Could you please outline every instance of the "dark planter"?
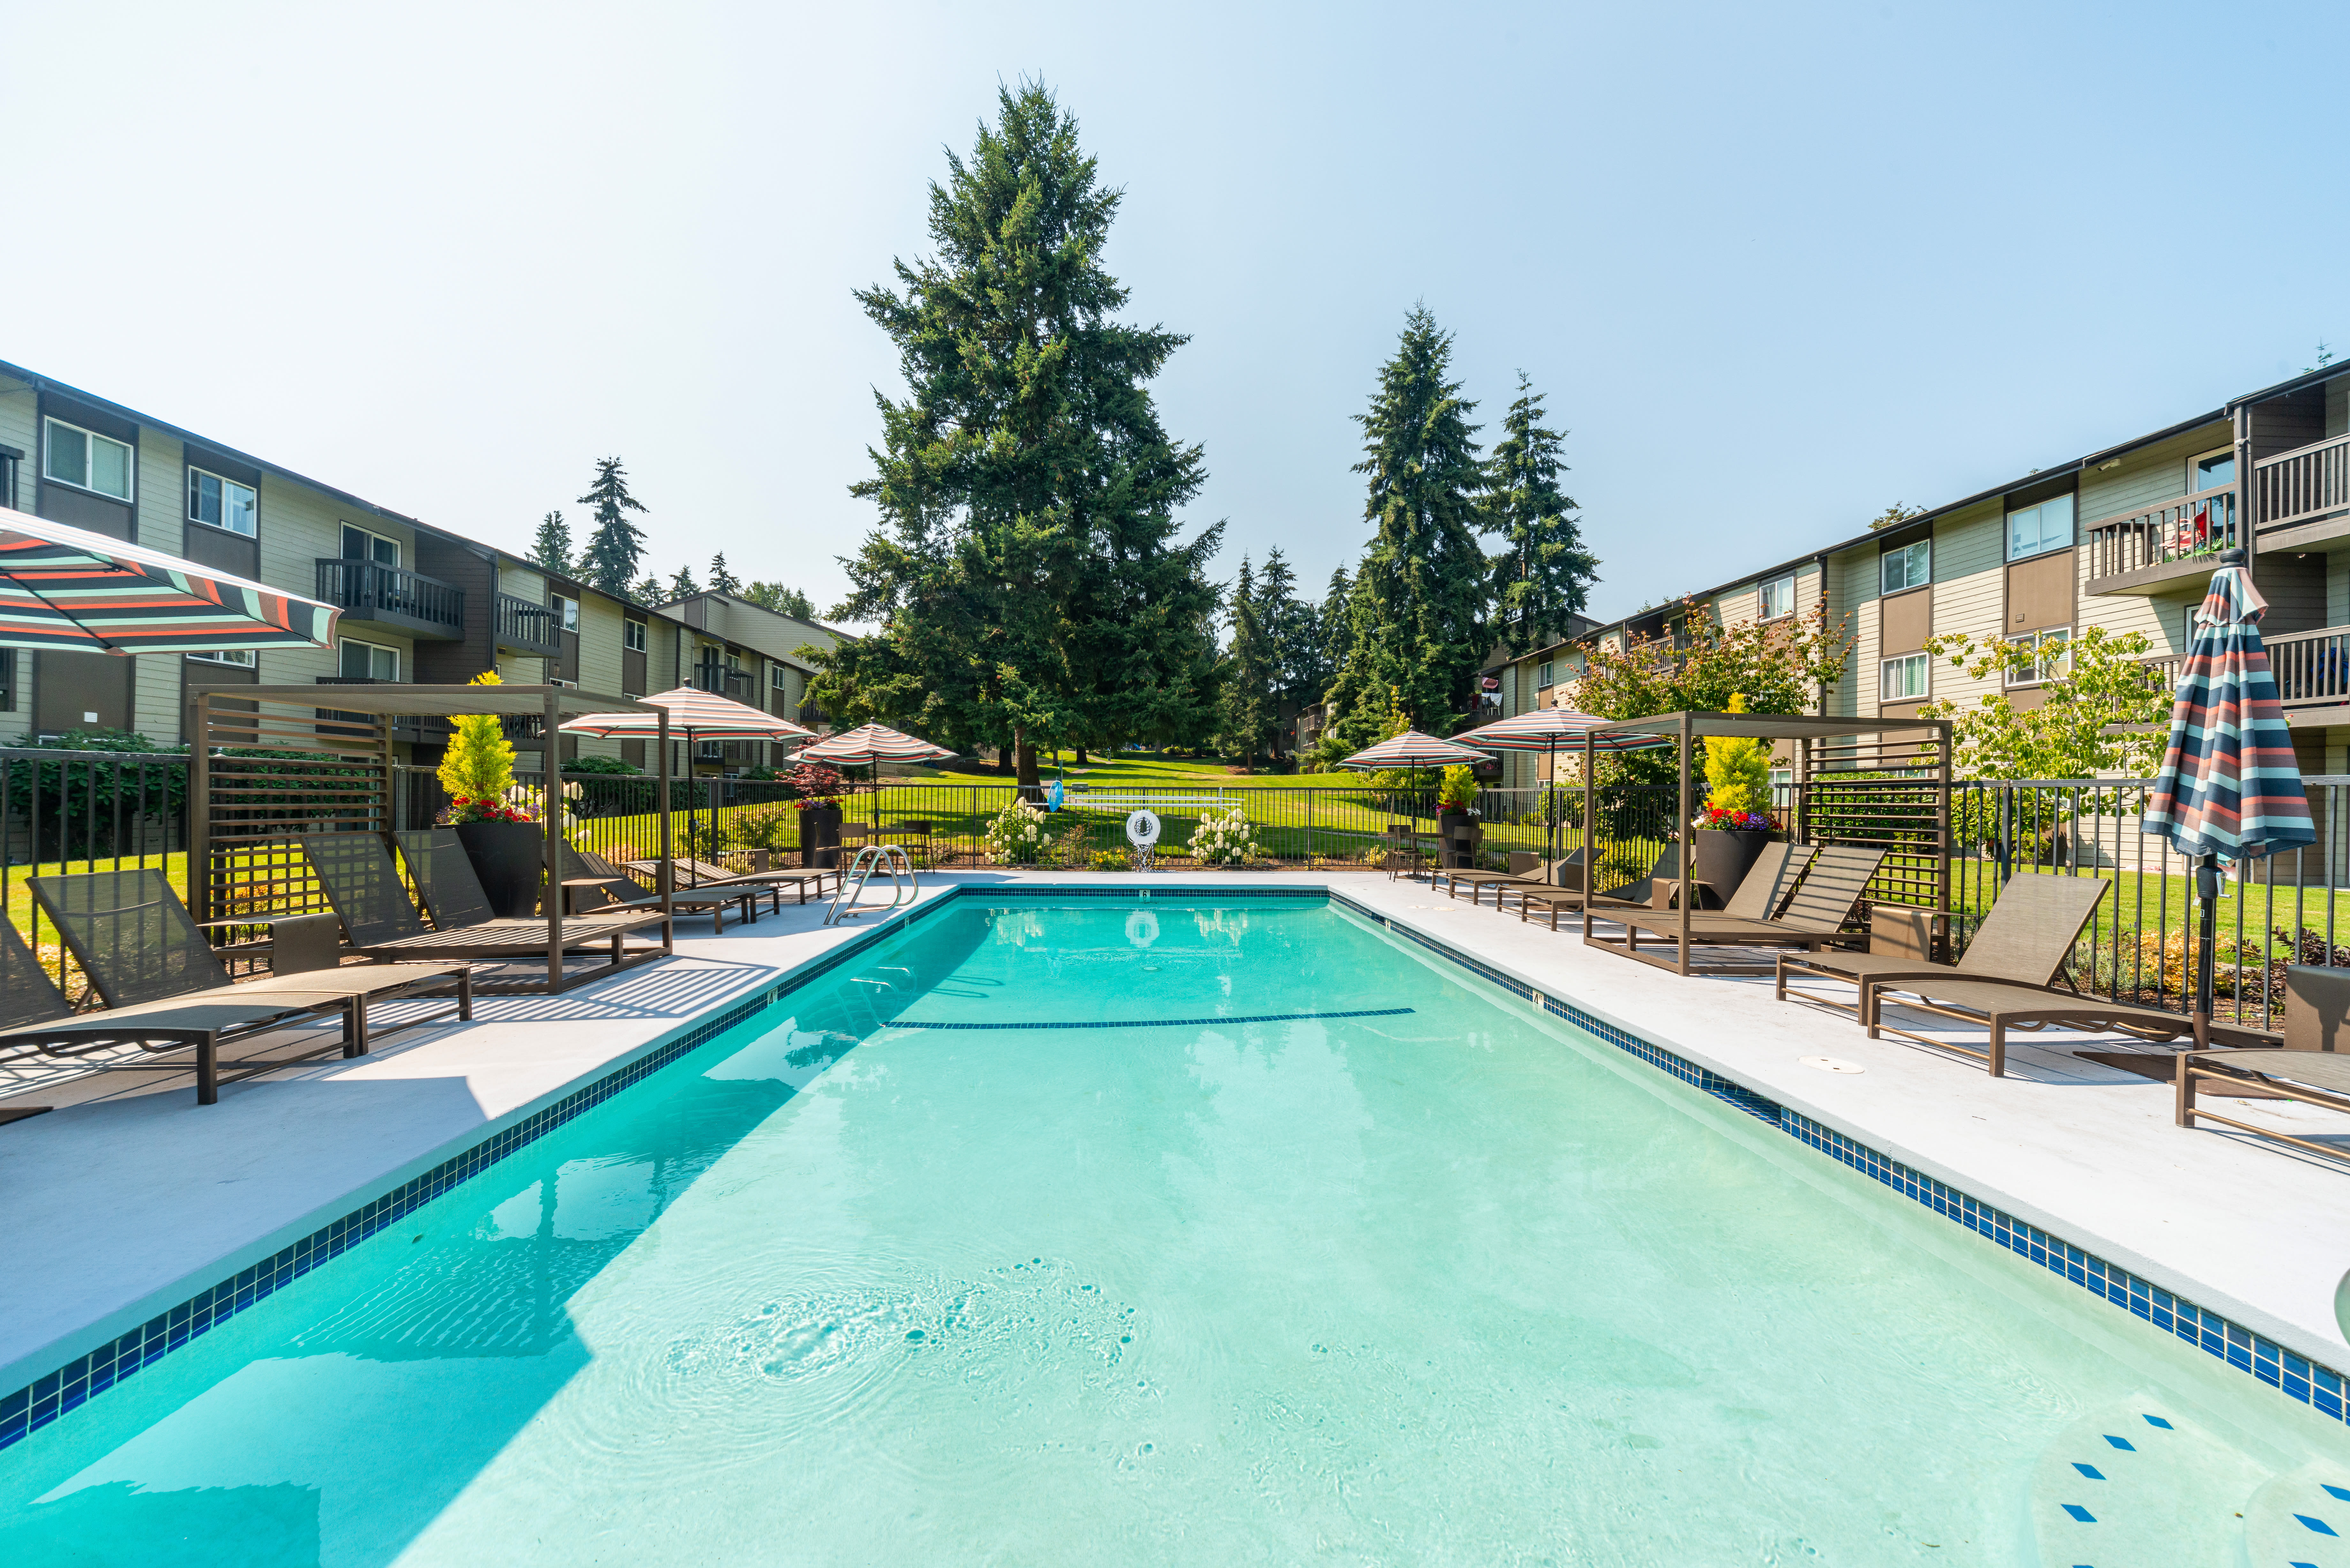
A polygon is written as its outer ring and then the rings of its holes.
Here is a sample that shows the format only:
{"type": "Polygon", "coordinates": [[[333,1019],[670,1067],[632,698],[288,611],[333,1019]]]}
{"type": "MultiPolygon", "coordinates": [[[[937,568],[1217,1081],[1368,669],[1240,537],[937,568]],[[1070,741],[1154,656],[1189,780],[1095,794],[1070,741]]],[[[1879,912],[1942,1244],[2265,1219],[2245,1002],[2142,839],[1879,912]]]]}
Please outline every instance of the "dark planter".
{"type": "Polygon", "coordinates": [[[545,830],[540,824],[495,821],[458,824],[454,830],[477,876],[494,914],[501,918],[527,918],[537,913],[546,846],[545,830]]]}
{"type": "Polygon", "coordinates": [[[807,806],[798,814],[803,867],[837,868],[839,862],[839,832],[843,817],[838,805],[807,806]]]}
{"type": "Polygon", "coordinates": [[[1441,806],[1438,819],[1441,863],[1446,868],[1462,868],[1473,864],[1477,821],[1472,813],[1463,807],[1441,806]]]}
{"type": "Polygon", "coordinates": [[[1767,830],[1721,830],[1701,829],[1695,831],[1695,875],[1726,902],[1731,898],[1771,836],[1767,830]]]}

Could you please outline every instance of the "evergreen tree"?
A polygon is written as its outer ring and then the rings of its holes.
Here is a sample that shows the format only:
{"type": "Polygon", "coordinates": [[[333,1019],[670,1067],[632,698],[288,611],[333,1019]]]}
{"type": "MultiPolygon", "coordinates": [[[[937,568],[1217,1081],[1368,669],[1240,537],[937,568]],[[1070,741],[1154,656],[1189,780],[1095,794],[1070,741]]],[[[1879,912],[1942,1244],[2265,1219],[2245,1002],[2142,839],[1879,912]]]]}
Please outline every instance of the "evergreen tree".
{"type": "Polygon", "coordinates": [[[597,478],[577,504],[593,506],[596,526],[579,563],[582,574],[591,585],[614,597],[625,597],[644,552],[646,536],[625,515],[629,511],[647,510],[629,491],[621,459],[615,457],[596,460],[597,478]]]}
{"type": "Polygon", "coordinates": [[[571,559],[572,542],[569,529],[559,509],[545,514],[538,527],[530,557],[536,564],[557,575],[570,576],[574,575],[574,566],[571,559]]]}
{"type": "Polygon", "coordinates": [[[933,257],[895,266],[898,285],[859,292],[859,305],[895,341],[910,395],[902,403],[876,393],[883,425],[874,475],[851,488],[878,504],[881,520],[847,566],[852,587],[840,614],[878,623],[879,631],[827,657],[813,697],[842,719],[877,717],[962,750],[1011,746],[1022,784],[1035,784],[1038,744],[1197,739],[1213,725],[1215,587],[1205,576],[1222,525],[1178,544],[1175,512],[1202,483],[1200,450],[1170,441],[1145,389],[1185,337],[1113,320],[1129,296],[1100,260],[1122,193],[1099,187],[1074,121],[1040,84],[1000,90],[997,123],[982,126],[969,159],[949,155],[947,179],[929,192],[933,257]]]}
{"type": "Polygon", "coordinates": [[[710,565],[709,585],[711,591],[726,594],[736,594],[740,588],[740,583],[727,568],[723,553],[714,554],[710,565]]]}
{"type": "Polygon", "coordinates": [[[1274,688],[1278,675],[1277,650],[1264,612],[1266,607],[1245,556],[1226,608],[1232,639],[1224,653],[1218,731],[1219,739],[1225,754],[1237,757],[1244,767],[1253,767],[1258,753],[1277,732],[1278,718],[1274,688]]]}
{"type": "Polygon", "coordinates": [[[1577,504],[1558,490],[1562,433],[1543,427],[1544,401],[1522,370],[1516,397],[1503,423],[1503,434],[1491,452],[1486,469],[1487,526],[1502,536],[1503,548],[1492,559],[1492,599],[1495,615],[1494,635],[1515,651],[1526,652],[1564,639],[1573,614],[1585,607],[1598,560],[1583,544],[1574,514],[1577,504]]]}
{"type": "Polygon", "coordinates": [[[1485,603],[1490,567],[1477,536],[1484,522],[1477,501],[1485,481],[1469,417],[1476,405],[1460,398],[1460,384],[1449,379],[1451,340],[1424,306],[1415,306],[1408,317],[1397,353],[1384,367],[1368,412],[1356,417],[1365,431],[1365,459],[1355,470],[1369,476],[1366,515],[1377,530],[1355,586],[1355,646],[1333,689],[1333,728],[1347,741],[1374,742],[1379,695],[1389,691],[1416,728],[1443,733],[1473,705],[1472,681],[1484,653],[1485,603]]]}
{"type": "Polygon", "coordinates": [[[627,593],[627,597],[649,607],[666,602],[660,581],[655,576],[649,575],[639,580],[627,593]]]}
{"type": "Polygon", "coordinates": [[[695,583],[688,566],[681,566],[673,575],[668,586],[665,602],[672,602],[691,597],[702,591],[695,583]]]}
{"type": "Polygon", "coordinates": [[[1257,577],[1255,601],[1269,651],[1269,685],[1274,719],[1273,753],[1280,756],[1280,722],[1290,712],[1317,700],[1322,683],[1318,668],[1318,631],[1314,606],[1295,598],[1295,576],[1278,545],[1269,550],[1257,577]]]}
{"type": "Polygon", "coordinates": [[[1353,643],[1352,604],[1355,582],[1344,565],[1335,568],[1316,616],[1318,679],[1312,683],[1313,701],[1326,701],[1331,685],[1351,657],[1353,643]]]}
{"type": "Polygon", "coordinates": [[[807,621],[816,620],[815,608],[808,596],[802,590],[787,587],[779,583],[754,581],[742,591],[746,601],[775,613],[807,621]]]}

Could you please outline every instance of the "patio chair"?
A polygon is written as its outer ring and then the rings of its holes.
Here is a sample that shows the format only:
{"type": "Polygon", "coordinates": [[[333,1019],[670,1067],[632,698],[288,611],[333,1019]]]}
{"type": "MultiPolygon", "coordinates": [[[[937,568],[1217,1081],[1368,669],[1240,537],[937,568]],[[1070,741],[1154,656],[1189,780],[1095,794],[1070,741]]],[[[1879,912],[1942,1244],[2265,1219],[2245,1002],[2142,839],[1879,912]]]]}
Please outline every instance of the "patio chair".
{"type": "MultiPolygon", "coordinates": [[[[1771,842],[1765,845],[1724,910],[1705,915],[1704,919],[1736,918],[1763,919],[1776,912],[1786,893],[1811,862],[1812,846],[1771,842]]],[[[1551,929],[1556,930],[1559,911],[1583,912],[1586,901],[1579,892],[1549,892],[1518,889],[1522,924],[1536,908],[1547,910],[1551,929]]],[[[1624,909],[1649,910],[1651,904],[1623,901],[1604,895],[1588,902],[1593,912],[1624,909]]],[[[1667,854],[1677,858],[1679,850],[1668,850],[1667,854]]]]}
{"type": "MultiPolygon", "coordinates": [[[[450,961],[304,971],[232,982],[226,969],[158,868],[31,877],[31,894],[105,1004],[104,1011],[75,1014],[9,922],[0,921],[0,1051],[73,1059],[111,1046],[133,1044],[155,1054],[194,1050],[198,1104],[216,1104],[219,1085],[338,1049],[346,1058],[366,1054],[377,1039],[452,1015],[435,1012],[381,1031],[369,1028],[368,1003],[454,984],[456,1018],[472,1018],[471,966],[450,961]],[[323,1012],[342,1013],[342,1038],[333,1044],[258,1063],[223,1080],[219,1047],[323,1012]]],[[[186,1062],[122,1061],[106,1066],[185,1072],[186,1062]]]]}
{"type": "MultiPolygon", "coordinates": [[[[573,912],[568,904],[575,894],[599,894],[608,901],[603,909],[593,909],[578,912],[593,914],[613,909],[659,909],[661,899],[595,854],[578,850],[567,843],[562,847],[566,874],[563,885],[567,914],[573,912]]],[[[756,900],[763,892],[774,899],[780,909],[780,894],[771,885],[755,885],[671,890],[671,906],[679,916],[707,915],[713,919],[714,930],[723,932],[726,908],[731,905],[737,907],[745,924],[756,921],[756,900]]]]}
{"type": "Polygon", "coordinates": [[[1472,904],[1479,900],[1482,888],[1523,885],[1538,887],[1569,886],[1565,874],[1570,867],[1575,874],[1574,885],[1579,887],[1581,868],[1588,852],[1577,849],[1556,860],[1535,859],[1533,866],[1525,871],[1488,871],[1456,868],[1439,870],[1434,879],[1445,885],[1449,898],[1456,898],[1460,887],[1466,886],[1472,889],[1472,904]]]}
{"type": "Polygon", "coordinates": [[[2020,873],[2009,877],[1966,950],[1955,964],[1936,963],[1910,954],[1872,951],[1784,953],[1777,958],[1775,988],[1778,1000],[1787,1001],[1790,976],[1823,978],[1854,984],[1857,995],[1852,1003],[1800,992],[1797,999],[1866,1017],[1869,990],[1879,984],[1902,980],[1981,979],[2047,990],[2066,968],[2074,945],[2111,884],[2104,879],[2020,873]]]}
{"type": "Polygon", "coordinates": [[[2190,1050],[2174,1058],[2175,1121],[2190,1129],[2199,1118],[2339,1160],[2350,1160],[2350,1149],[2339,1143],[2323,1143],[2202,1108],[2198,1087],[2210,1089],[2231,1098],[2283,1098],[2350,1113],[2350,1055],[2338,1048],[2350,1044],[2350,970],[2316,966],[2289,966],[2282,1048],[2190,1050]]]}
{"type": "MultiPolygon", "coordinates": [[[[806,904],[811,882],[818,898],[823,897],[825,878],[838,878],[837,867],[782,868],[740,873],[709,862],[689,857],[678,857],[671,862],[684,888],[696,888],[758,884],[779,888],[789,885],[798,889],[798,902],[806,904]]],[[[633,876],[657,879],[661,863],[658,858],[625,861],[624,868],[633,876]]]]}
{"type": "MultiPolygon", "coordinates": [[[[2004,1076],[2008,1032],[2067,1025],[2112,1033],[2155,1043],[2193,1036],[2197,1021],[2191,1014],[2157,1010],[2108,1000],[1986,979],[1872,979],[1863,991],[1863,1019],[1871,1040],[1886,1033],[1984,1061],[1991,1076],[2004,1076]],[[1989,1036],[1984,1047],[1886,1024],[1882,1016],[1888,1001],[1902,1008],[1984,1027],[1989,1036]]],[[[2280,1035],[2248,1026],[2213,1023],[2210,1036],[2251,1048],[2279,1044],[2280,1035]]]]}
{"type": "MultiPolygon", "coordinates": [[[[1721,912],[1688,911],[1690,946],[1795,946],[1814,948],[1856,940],[1848,927],[1870,881],[1886,857],[1885,849],[1831,845],[1814,853],[1775,916],[1748,914],[1747,910],[1778,906],[1790,879],[1784,868],[1796,858],[1793,852],[1776,867],[1766,867],[1767,857],[1759,857],[1721,912]],[[1750,897],[1750,887],[1759,874],[1764,881],[1750,897]]],[[[1608,912],[1625,929],[1622,940],[1591,938],[1595,944],[1637,958],[1643,932],[1679,945],[1681,911],[1627,909],[1608,912]]],[[[1798,853],[1805,846],[1785,846],[1798,853]]]]}
{"type": "MultiPolygon", "coordinates": [[[[401,846],[432,911],[435,926],[429,929],[421,923],[382,835],[353,832],[305,835],[298,841],[356,950],[380,962],[404,959],[525,960],[548,956],[548,923],[537,918],[495,918],[452,830],[442,829],[400,834],[401,846]]],[[[629,910],[564,918],[557,931],[557,955],[608,949],[608,971],[615,971],[674,951],[669,917],[658,910],[629,910]],[[661,940],[659,948],[627,947],[627,935],[657,929],[661,940]]],[[[560,989],[559,973],[549,972],[550,989],[560,989]]]]}
{"type": "Polygon", "coordinates": [[[1420,836],[1415,824],[1389,822],[1382,841],[1386,846],[1382,866],[1389,874],[1391,881],[1400,873],[1416,877],[1426,857],[1419,845],[1420,836]]]}

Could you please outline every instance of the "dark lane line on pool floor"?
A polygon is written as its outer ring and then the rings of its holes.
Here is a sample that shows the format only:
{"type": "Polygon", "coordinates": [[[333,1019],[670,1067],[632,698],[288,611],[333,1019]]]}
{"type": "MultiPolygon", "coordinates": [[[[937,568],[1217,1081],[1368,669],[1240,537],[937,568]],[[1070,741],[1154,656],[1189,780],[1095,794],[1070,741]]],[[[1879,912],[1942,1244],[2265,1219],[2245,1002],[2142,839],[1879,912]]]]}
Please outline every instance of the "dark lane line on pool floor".
{"type": "Polygon", "coordinates": [[[890,1028],[970,1031],[1146,1028],[1237,1024],[1413,1014],[1415,1008],[1402,1007],[1317,1012],[1300,1012],[1253,1015],[1215,1015],[1186,1018],[1065,1022],[929,1022],[897,1020],[886,1026],[890,1028]]]}

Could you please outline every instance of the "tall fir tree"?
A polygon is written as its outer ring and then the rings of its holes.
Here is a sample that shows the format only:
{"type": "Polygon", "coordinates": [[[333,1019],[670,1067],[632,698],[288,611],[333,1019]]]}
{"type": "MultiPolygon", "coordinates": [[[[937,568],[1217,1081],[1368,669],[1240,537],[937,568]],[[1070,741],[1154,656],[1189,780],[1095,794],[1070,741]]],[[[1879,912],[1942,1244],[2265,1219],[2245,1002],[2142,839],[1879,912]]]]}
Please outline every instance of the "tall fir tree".
{"type": "Polygon", "coordinates": [[[628,590],[627,597],[642,605],[652,607],[667,601],[660,582],[657,576],[648,574],[628,590]]]}
{"type": "Polygon", "coordinates": [[[666,592],[668,602],[684,599],[702,592],[693,578],[689,566],[681,566],[670,580],[666,592]]]}
{"type": "Polygon", "coordinates": [[[619,456],[596,460],[597,476],[588,493],[577,499],[580,504],[593,506],[596,525],[579,562],[581,573],[588,583],[613,597],[626,597],[645,549],[645,535],[625,515],[629,511],[644,512],[648,509],[629,493],[622,462],[619,456]]]}
{"type": "Polygon", "coordinates": [[[896,265],[897,286],[860,291],[858,301],[898,346],[908,399],[876,396],[883,427],[874,475],[851,488],[878,505],[881,520],[847,566],[852,587],[840,614],[878,623],[879,632],[825,657],[814,700],[842,719],[877,717],[960,749],[1010,747],[1023,784],[1035,784],[1037,745],[1201,738],[1213,726],[1215,586],[1205,576],[1222,525],[1180,544],[1175,510],[1196,494],[1203,477],[1199,449],[1170,441],[1145,389],[1185,337],[1112,319],[1129,296],[1101,262],[1121,193],[1097,185],[1096,162],[1080,150],[1076,122],[1039,83],[1000,89],[997,122],[981,126],[969,159],[949,154],[947,180],[930,188],[931,258],[896,265]]]}
{"type": "Polygon", "coordinates": [[[815,607],[805,591],[777,583],[753,581],[743,592],[743,597],[749,602],[774,612],[806,621],[815,621],[815,607]]]}
{"type": "Polygon", "coordinates": [[[1366,458],[1355,470],[1369,476],[1366,516],[1376,531],[1356,582],[1355,644],[1335,683],[1333,728],[1345,741],[1370,744],[1389,695],[1416,727],[1440,734],[1472,708],[1471,684],[1482,659],[1490,566],[1479,539],[1484,475],[1469,416],[1476,405],[1460,398],[1460,383],[1449,379],[1451,340],[1422,305],[1409,313],[1397,352],[1384,367],[1368,412],[1356,417],[1364,429],[1366,458]]]}
{"type": "Polygon", "coordinates": [[[1486,464],[1487,525],[1501,536],[1502,547],[1492,559],[1493,635],[1516,652],[1527,652],[1565,639],[1573,614],[1585,608],[1599,562],[1583,544],[1575,514],[1577,504],[1558,489],[1563,434],[1544,427],[1544,400],[1521,370],[1517,391],[1486,464]]]}
{"type": "Polygon", "coordinates": [[[728,570],[723,552],[713,554],[710,564],[708,583],[711,591],[732,595],[738,593],[741,586],[739,580],[728,570]]]}
{"type": "Polygon", "coordinates": [[[1318,699],[1318,632],[1314,607],[1295,597],[1294,573],[1279,546],[1269,549],[1257,576],[1255,600],[1269,650],[1269,686],[1275,721],[1272,743],[1273,755],[1279,758],[1281,724],[1298,709],[1318,699]]]}
{"type": "Polygon", "coordinates": [[[536,564],[560,576],[570,576],[576,574],[571,557],[572,541],[568,525],[559,509],[546,514],[538,526],[530,557],[536,564]]]}
{"type": "Polygon", "coordinates": [[[1257,755],[1273,741],[1278,723],[1275,686],[1278,676],[1277,649],[1265,613],[1266,607],[1248,558],[1244,556],[1225,611],[1232,637],[1224,653],[1217,735],[1226,754],[1238,757],[1243,766],[1253,768],[1257,755]]]}
{"type": "Polygon", "coordinates": [[[1355,581],[1344,564],[1335,568],[1316,615],[1318,680],[1314,683],[1311,702],[1328,700],[1332,684],[1351,658],[1354,639],[1352,609],[1355,581]]]}

